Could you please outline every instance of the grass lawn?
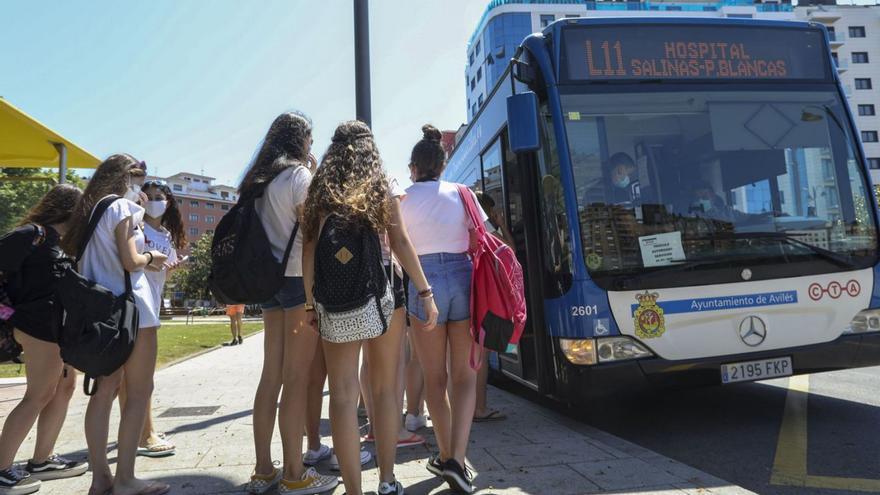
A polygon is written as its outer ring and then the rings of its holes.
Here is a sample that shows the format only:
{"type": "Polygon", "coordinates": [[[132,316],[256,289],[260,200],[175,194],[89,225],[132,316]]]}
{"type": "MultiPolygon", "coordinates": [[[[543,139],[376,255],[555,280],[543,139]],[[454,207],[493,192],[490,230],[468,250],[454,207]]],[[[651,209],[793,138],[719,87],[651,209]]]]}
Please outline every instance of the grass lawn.
{"type": "MultiPolygon", "coordinates": [[[[159,338],[157,367],[160,367],[168,363],[203,350],[212,348],[230,340],[231,336],[228,323],[198,323],[190,325],[175,324],[163,326],[158,332],[159,338]]],[[[24,366],[16,364],[5,364],[0,366],[0,378],[17,377],[24,376],[24,366]]],[[[242,329],[243,337],[261,331],[263,327],[262,322],[244,322],[242,329]]]]}

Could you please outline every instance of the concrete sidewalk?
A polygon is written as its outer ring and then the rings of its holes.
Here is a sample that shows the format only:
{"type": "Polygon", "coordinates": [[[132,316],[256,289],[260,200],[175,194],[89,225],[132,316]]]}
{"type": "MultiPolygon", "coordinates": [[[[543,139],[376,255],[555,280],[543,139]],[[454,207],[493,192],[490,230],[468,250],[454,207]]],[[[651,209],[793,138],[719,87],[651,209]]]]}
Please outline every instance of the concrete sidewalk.
{"type": "MultiPolygon", "coordinates": [[[[549,411],[511,394],[490,387],[490,404],[508,413],[508,420],[474,425],[468,459],[476,474],[475,483],[483,494],[577,494],[602,493],[675,494],[739,494],[752,493],[680,463],[549,411]]],[[[177,446],[177,455],[162,459],[138,458],[138,475],[171,483],[174,494],[207,494],[240,493],[253,468],[251,409],[253,396],[259,377],[262,352],[262,334],[256,334],[241,346],[222,348],[157,372],[154,409],[157,425],[177,446]]],[[[398,450],[397,476],[410,495],[451,493],[444,482],[425,471],[425,462],[435,447],[430,428],[419,432],[428,437],[428,445],[398,450]]],[[[86,398],[77,392],[57,447],[59,453],[85,458],[85,442],[82,429],[86,398]]],[[[90,480],[89,474],[83,477],[44,483],[40,494],[85,494],[90,480]]],[[[23,385],[0,384],[0,416],[4,418],[24,389],[23,385]]],[[[379,475],[372,462],[363,473],[364,490],[375,491],[379,475]]],[[[326,399],[322,422],[324,443],[331,444],[326,399]]],[[[32,453],[33,431],[18,455],[23,461],[32,453]]],[[[281,444],[276,432],[273,448],[276,460],[281,458],[281,444]]],[[[114,412],[111,439],[116,428],[118,410],[114,412]]],[[[327,465],[318,465],[320,471],[329,473],[327,465]]],[[[344,493],[341,485],[333,494],[344,493]]]]}

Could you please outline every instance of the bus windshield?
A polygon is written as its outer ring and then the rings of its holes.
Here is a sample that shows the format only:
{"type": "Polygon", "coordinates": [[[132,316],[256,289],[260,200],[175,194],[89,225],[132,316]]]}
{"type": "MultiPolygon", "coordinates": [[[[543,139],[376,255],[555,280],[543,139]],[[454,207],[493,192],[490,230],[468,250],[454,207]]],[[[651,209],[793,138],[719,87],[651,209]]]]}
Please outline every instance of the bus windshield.
{"type": "Polygon", "coordinates": [[[592,277],[604,288],[633,289],[732,282],[731,273],[744,274],[744,269],[767,266],[755,280],[871,267],[876,257],[876,223],[863,169],[857,161],[842,101],[831,85],[828,90],[802,91],[651,91],[561,95],[574,177],[585,262],[592,277]]]}

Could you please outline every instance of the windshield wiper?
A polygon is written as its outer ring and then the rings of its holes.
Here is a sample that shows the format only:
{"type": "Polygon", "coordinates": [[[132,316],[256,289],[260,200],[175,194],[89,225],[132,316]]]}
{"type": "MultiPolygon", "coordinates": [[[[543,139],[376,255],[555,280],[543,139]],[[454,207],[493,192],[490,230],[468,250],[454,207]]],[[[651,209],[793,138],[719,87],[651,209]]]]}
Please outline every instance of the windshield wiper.
{"type": "MultiPolygon", "coordinates": [[[[790,234],[786,232],[740,232],[738,233],[727,233],[704,238],[708,240],[726,240],[730,239],[737,240],[743,239],[747,240],[752,239],[761,241],[774,240],[787,243],[807,250],[825,260],[846,268],[856,268],[851,260],[844,256],[834,252],[806,242],[798,238],[798,235],[790,234]]],[[[675,260],[678,261],[687,261],[685,260],[675,260]]]]}

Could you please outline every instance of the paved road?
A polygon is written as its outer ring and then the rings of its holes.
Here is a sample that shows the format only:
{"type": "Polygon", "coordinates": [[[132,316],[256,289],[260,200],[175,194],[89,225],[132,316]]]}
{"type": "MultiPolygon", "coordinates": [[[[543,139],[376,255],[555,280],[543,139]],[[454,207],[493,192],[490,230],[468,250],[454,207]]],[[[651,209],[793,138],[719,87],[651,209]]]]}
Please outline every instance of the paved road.
{"type": "MultiPolygon", "coordinates": [[[[779,495],[880,493],[880,367],[820,374],[756,383],[682,391],[670,391],[637,398],[596,403],[588,409],[571,410],[566,413],[573,418],[758,493],[779,495]]],[[[547,404],[556,410],[560,406],[547,404]]]]}

